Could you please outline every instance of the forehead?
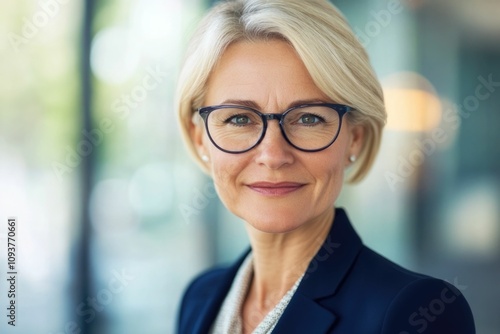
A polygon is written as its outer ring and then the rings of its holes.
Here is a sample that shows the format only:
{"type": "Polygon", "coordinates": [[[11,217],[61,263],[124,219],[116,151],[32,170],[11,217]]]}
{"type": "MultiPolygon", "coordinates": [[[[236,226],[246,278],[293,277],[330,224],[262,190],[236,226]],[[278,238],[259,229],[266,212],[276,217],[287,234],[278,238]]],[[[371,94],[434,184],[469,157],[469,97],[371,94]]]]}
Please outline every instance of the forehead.
{"type": "Polygon", "coordinates": [[[316,86],[307,69],[291,45],[281,40],[272,40],[268,41],[243,41],[232,44],[227,48],[209,77],[205,99],[205,104],[220,104],[226,100],[251,100],[264,107],[268,104],[277,105],[287,104],[292,100],[316,100],[325,101],[329,98],[316,86]]]}

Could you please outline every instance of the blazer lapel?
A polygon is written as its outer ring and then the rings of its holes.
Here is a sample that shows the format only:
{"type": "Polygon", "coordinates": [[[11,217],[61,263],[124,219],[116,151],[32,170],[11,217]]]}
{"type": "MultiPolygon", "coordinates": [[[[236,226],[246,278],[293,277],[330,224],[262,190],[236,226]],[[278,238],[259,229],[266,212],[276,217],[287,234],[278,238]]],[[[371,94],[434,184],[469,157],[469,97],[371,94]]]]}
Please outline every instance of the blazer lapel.
{"type": "Polygon", "coordinates": [[[204,334],[209,333],[211,327],[231,286],[237,272],[243,261],[250,251],[250,247],[236,262],[223,273],[217,285],[212,287],[212,289],[208,290],[203,296],[199,296],[195,302],[197,304],[193,307],[197,310],[196,318],[194,319],[195,323],[193,327],[193,333],[200,334],[204,334]]]}
{"type": "MultiPolygon", "coordinates": [[[[362,246],[361,240],[352,227],[343,209],[336,209],[334,221],[331,229],[321,248],[311,261],[305,274],[298,288],[274,329],[272,333],[327,333],[333,327],[337,317],[332,311],[321,306],[320,299],[334,295],[340,286],[345,276],[353,264],[362,246]]],[[[195,321],[193,328],[193,333],[200,334],[208,333],[230,288],[236,274],[243,261],[250,251],[249,248],[236,262],[223,273],[218,284],[194,301],[196,317],[191,318],[195,321]]]]}
{"type": "Polygon", "coordinates": [[[337,317],[334,313],[324,308],[312,299],[296,292],[289,304],[282,315],[272,333],[313,333],[318,334],[327,332],[329,328],[333,325],[337,317]]]}
{"type": "Polygon", "coordinates": [[[337,318],[333,311],[324,308],[318,301],[322,298],[334,296],[339,288],[344,278],[349,271],[362,247],[361,240],[351,225],[344,210],[336,209],[334,221],[327,237],[319,251],[311,261],[298,288],[277,324],[273,333],[324,333],[329,332],[337,318]]]}

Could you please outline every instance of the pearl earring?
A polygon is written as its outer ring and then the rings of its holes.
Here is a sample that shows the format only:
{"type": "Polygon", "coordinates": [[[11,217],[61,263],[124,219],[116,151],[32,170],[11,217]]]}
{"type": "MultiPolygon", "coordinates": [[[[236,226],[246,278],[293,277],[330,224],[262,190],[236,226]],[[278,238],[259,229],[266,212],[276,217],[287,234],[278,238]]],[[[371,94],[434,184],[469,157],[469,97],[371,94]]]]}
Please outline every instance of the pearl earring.
{"type": "Polygon", "coordinates": [[[353,163],[356,161],[356,156],[355,155],[351,155],[349,158],[349,160],[352,164],[353,163]]]}
{"type": "Polygon", "coordinates": [[[204,155],[201,156],[202,161],[207,162],[209,161],[209,157],[208,156],[204,154],[204,155]]]}

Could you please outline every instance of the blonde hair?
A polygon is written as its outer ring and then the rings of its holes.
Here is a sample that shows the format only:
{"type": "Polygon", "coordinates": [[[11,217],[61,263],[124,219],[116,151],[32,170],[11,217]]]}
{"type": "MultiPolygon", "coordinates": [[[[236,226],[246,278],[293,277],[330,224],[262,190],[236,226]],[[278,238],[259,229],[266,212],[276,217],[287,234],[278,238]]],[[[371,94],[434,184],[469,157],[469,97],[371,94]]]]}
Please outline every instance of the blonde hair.
{"type": "Polygon", "coordinates": [[[305,65],[317,87],[334,101],[349,105],[356,109],[348,114],[348,119],[351,124],[361,125],[364,129],[364,143],[359,155],[351,170],[348,181],[355,182],[361,180],[368,172],[374,161],[380,145],[383,127],[386,120],[386,114],[381,87],[370,64],[368,55],[352,31],[342,14],[326,0],[234,0],[220,2],[211,9],[199,25],[189,44],[186,58],[179,77],[176,104],[181,129],[184,139],[200,166],[206,171],[190,137],[190,130],[193,120],[193,113],[203,104],[207,81],[211,72],[226,49],[230,44],[244,40],[258,40],[279,39],[287,41],[295,50],[305,65]]]}

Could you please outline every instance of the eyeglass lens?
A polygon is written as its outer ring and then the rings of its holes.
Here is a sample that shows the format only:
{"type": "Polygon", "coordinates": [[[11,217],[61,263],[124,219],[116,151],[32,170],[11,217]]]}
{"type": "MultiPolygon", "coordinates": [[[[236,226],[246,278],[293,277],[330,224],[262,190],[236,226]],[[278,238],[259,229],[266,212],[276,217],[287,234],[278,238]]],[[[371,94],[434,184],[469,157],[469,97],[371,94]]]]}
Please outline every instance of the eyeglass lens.
{"type": "MultiPolygon", "coordinates": [[[[281,122],[281,127],[285,134],[287,140],[293,145],[300,149],[307,150],[317,150],[329,145],[336,137],[339,131],[340,125],[340,116],[335,110],[327,106],[311,106],[299,107],[286,112],[281,122]]],[[[265,128],[265,121],[260,114],[250,109],[234,106],[236,107],[214,109],[207,118],[207,127],[210,136],[216,145],[225,150],[233,152],[239,152],[247,150],[256,145],[264,134],[265,128]]]]}

